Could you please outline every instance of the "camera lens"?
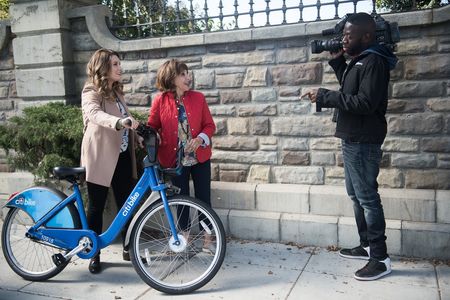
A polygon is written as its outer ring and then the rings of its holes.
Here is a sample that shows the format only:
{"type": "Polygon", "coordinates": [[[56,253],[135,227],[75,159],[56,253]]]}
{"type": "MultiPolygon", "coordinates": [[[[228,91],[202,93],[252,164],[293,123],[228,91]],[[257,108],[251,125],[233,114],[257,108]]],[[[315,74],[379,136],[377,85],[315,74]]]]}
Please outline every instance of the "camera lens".
{"type": "Polygon", "coordinates": [[[311,52],[314,53],[319,53],[323,52],[322,41],[320,40],[315,40],[311,41],[311,52]]]}
{"type": "Polygon", "coordinates": [[[315,40],[311,41],[311,52],[314,53],[320,53],[324,51],[336,52],[343,48],[342,43],[340,40],[315,40]]]}
{"type": "Polygon", "coordinates": [[[337,52],[341,49],[343,48],[342,42],[339,40],[328,40],[330,41],[325,41],[324,50],[324,51],[337,52]]]}

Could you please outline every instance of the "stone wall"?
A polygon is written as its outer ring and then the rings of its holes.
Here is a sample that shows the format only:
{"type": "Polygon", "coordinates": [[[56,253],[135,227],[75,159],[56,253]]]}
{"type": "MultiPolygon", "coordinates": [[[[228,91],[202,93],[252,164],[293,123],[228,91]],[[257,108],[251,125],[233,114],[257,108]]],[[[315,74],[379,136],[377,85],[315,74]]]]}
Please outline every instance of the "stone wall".
{"type": "MultiPolygon", "coordinates": [[[[135,109],[147,112],[155,92],[154,85],[157,68],[167,59],[175,57],[185,61],[193,71],[194,87],[205,94],[217,126],[217,132],[214,138],[212,205],[221,218],[228,234],[240,238],[269,240],[308,245],[350,247],[359,242],[350,201],[346,195],[339,140],[333,137],[334,125],[331,121],[331,110],[315,114],[315,107],[308,102],[297,100],[303,88],[324,86],[330,88],[339,88],[325,54],[316,55],[310,54],[309,41],[320,37],[321,30],[334,27],[336,21],[330,21],[171,37],[126,41],[116,39],[108,30],[106,21],[112,14],[105,6],[84,6],[97,2],[93,0],[41,0],[37,1],[15,0],[11,8],[15,70],[18,98],[8,90],[8,98],[0,98],[0,102],[14,100],[14,109],[0,108],[5,117],[19,111],[26,105],[36,105],[50,101],[79,102],[81,90],[85,80],[85,67],[92,53],[102,46],[113,49],[121,54],[127,104],[135,109]]],[[[380,193],[385,208],[389,254],[449,259],[450,251],[450,58],[450,6],[438,9],[389,15],[384,18],[399,23],[402,39],[398,45],[399,65],[391,74],[390,96],[387,119],[389,133],[383,146],[384,156],[379,181],[382,186],[380,193]]],[[[31,174],[0,173],[0,207],[9,194],[32,182],[31,174]]],[[[14,87],[14,74],[0,68],[0,86],[14,87]]],[[[0,66],[11,65],[12,56],[2,56],[0,66]]],[[[107,210],[106,220],[110,222],[113,212],[107,210]]]]}
{"type": "Polygon", "coordinates": [[[9,21],[2,21],[0,24],[0,49],[1,47],[0,56],[0,120],[5,120],[9,117],[14,114],[15,109],[20,101],[17,95],[14,71],[14,60],[12,46],[12,39],[9,21]]]}
{"type": "Polygon", "coordinates": [[[10,7],[11,29],[15,36],[13,43],[16,83],[18,95],[25,101],[19,106],[19,110],[28,105],[36,105],[48,101],[64,101],[70,103],[79,103],[79,91],[75,91],[74,80],[72,46],[70,42],[71,26],[66,16],[67,12],[76,7],[94,4],[96,0],[40,0],[36,1],[24,0],[13,0],[10,7]]]}
{"type": "MultiPolygon", "coordinates": [[[[186,61],[193,73],[193,88],[205,93],[217,126],[213,155],[213,179],[222,181],[260,183],[286,183],[314,185],[343,185],[344,177],[339,139],[333,137],[335,124],[331,122],[331,110],[315,114],[315,107],[307,101],[298,101],[303,88],[320,86],[337,89],[338,85],[332,70],[327,63],[327,54],[310,54],[309,40],[320,38],[321,30],[334,27],[336,21],[328,21],[210,33],[127,41],[118,40],[110,33],[106,24],[112,13],[104,6],[82,6],[96,1],[16,1],[12,8],[12,28],[19,36],[13,41],[21,48],[14,51],[19,96],[32,105],[46,101],[64,100],[78,103],[85,78],[85,66],[93,52],[100,47],[111,48],[121,53],[126,100],[135,109],[147,111],[156,92],[154,85],[157,68],[166,60],[174,57],[186,61]],[[59,24],[53,23],[32,28],[30,20],[41,20],[43,12],[49,12],[59,17],[59,24]]],[[[392,73],[388,114],[388,135],[383,146],[384,154],[379,180],[382,187],[420,189],[450,189],[450,58],[448,54],[450,50],[450,6],[437,9],[398,14],[386,15],[386,20],[399,22],[402,40],[398,45],[399,65],[392,73]]]]}
{"type": "MultiPolygon", "coordinates": [[[[14,61],[12,43],[12,37],[10,23],[9,21],[1,21],[0,24],[0,122],[4,121],[17,113],[19,104],[21,100],[17,95],[16,88],[16,84],[14,70],[14,61]]],[[[12,170],[7,161],[6,155],[3,150],[0,150],[0,172],[7,172],[12,170]]]]}

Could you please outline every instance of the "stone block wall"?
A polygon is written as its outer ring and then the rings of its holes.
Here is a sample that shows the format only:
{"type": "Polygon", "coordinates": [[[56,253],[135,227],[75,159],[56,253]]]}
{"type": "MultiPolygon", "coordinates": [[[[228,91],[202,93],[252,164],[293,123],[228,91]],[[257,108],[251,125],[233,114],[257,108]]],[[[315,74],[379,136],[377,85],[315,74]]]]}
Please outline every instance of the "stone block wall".
{"type": "Polygon", "coordinates": [[[13,54],[11,29],[8,21],[2,21],[0,24],[0,44],[1,48],[0,55],[0,120],[5,120],[14,113],[17,104],[20,100],[17,95],[14,71],[14,66],[15,64],[13,54]]]}
{"type": "MultiPolygon", "coordinates": [[[[54,101],[79,102],[81,89],[86,78],[85,67],[93,52],[103,46],[119,52],[122,60],[123,76],[127,102],[134,109],[148,112],[152,99],[157,92],[154,87],[157,68],[167,59],[177,58],[186,62],[193,73],[193,88],[205,94],[218,129],[214,138],[212,204],[221,218],[228,233],[235,237],[327,246],[332,245],[343,247],[353,246],[357,239],[351,203],[343,187],[344,175],[339,139],[333,137],[335,124],[331,123],[331,110],[316,114],[314,105],[297,99],[304,88],[322,86],[338,89],[338,84],[328,62],[327,54],[311,54],[308,43],[313,39],[321,39],[321,30],[334,27],[336,21],[329,21],[180,36],[127,41],[117,40],[108,30],[106,21],[112,14],[105,6],[84,6],[97,2],[93,0],[14,0],[12,8],[12,30],[16,36],[13,41],[14,71],[0,68],[0,97],[2,86],[9,86],[8,97],[1,98],[15,101],[11,111],[0,105],[0,112],[7,116],[20,111],[25,106],[54,101]],[[16,80],[18,85],[17,96],[10,92],[16,80]],[[43,23],[33,28],[33,20],[43,23]],[[59,19],[44,19],[46,15],[59,19]]],[[[402,40],[398,45],[399,64],[391,74],[387,120],[388,135],[383,146],[384,154],[382,167],[379,177],[380,193],[385,209],[389,250],[391,254],[449,259],[450,241],[450,79],[449,75],[450,65],[450,6],[438,9],[386,15],[386,20],[399,22],[402,40]]],[[[0,174],[9,180],[0,183],[0,203],[5,201],[12,184],[17,190],[13,174],[0,174]]],[[[0,57],[0,66],[11,65],[12,55],[0,57]]]]}
{"type": "MultiPolygon", "coordinates": [[[[116,39],[108,30],[107,21],[112,14],[106,6],[85,6],[97,2],[90,0],[42,0],[36,1],[14,0],[11,7],[12,31],[18,36],[13,40],[17,92],[24,105],[34,105],[48,101],[63,101],[79,103],[81,90],[86,78],[85,67],[92,53],[102,46],[119,51],[122,60],[123,80],[127,102],[133,108],[147,112],[156,91],[154,86],[157,68],[167,59],[177,58],[187,63],[193,73],[193,88],[205,94],[218,129],[213,140],[213,180],[233,182],[321,185],[342,185],[344,180],[343,165],[339,139],[333,137],[335,124],[331,122],[331,110],[316,114],[314,105],[298,98],[304,88],[321,86],[337,90],[338,84],[331,68],[327,63],[328,53],[311,54],[309,44],[310,40],[321,38],[321,30],[334,27],[336,21],[327,21],[209,33],[125,41],[116,39]]],[[[433,189],[450,189],[450,55],[450,34],[448,30],[450,19],[450,6],[437,9],[385,15],[386,20],[400,23],[401,41],[398,45],[399,64],[391,75],[387,120],[388,124],[388,135],[383,146],[384,154],[379,180],[381,186],[386,188],[433,189]]]]}
{"type": "Polygon", "coordinates": [[[39,0],[35,1],[23,0],[11,0],[10,17],[11,29],[15,36],[13,44],[16,86],[18,95],[24,100],[19,106],[19,110],[26,106],[37,105],[50,101],[64,101],[68,103],[79,103],[79,91],[75,91],[74,80],[72,46],[70,42],[70,34],[71,26],[66,14],[70,9],[96,3],[96,0],[39,0]]]}
{"type": "MultiPolygon", "coordinates": [[[[315,107],[308,102],[297,100],[303,88],[320,86],[337,89],[338,83],[331,68],[327,63],[327,53],[317,55],[310,52],[309,40],[320,38],[321,29],[333,27],[334,21],[224,32],[208,33],[185,36],[149,39],[138,41],[117,41],[100,26],[84,8],[71,11],[71,35],[77,94],[81,90],[85,77],[85,66],[91,54],[101,46],[109,46],[121,53],[127,103],[136,109],[148,111],[153,97],[157,92],[154,87],[157,68],[167,59],[177,58],[187,63],[193,73],[193,88],[205,94],[218,129],[213,142],[213,180],[236,182],[329,185],[343,185],[344,173],[339,140],[333,137],[335,125],[331,120],[331,110],[315,114],[315,107]]],[[[384,16],[387,20],[399,22],[402,40],[398,45],[399,64],[391,75],[387,120],[388,124],[388,135],[383,146],[384,154],[379,180],[381,186],[389,188],[450,189],[450,57],[449,6],[440,9],[384,16]]],[[[95,15],[111,16],[104,7],[95,7],[95,15]]]]}
{"type": "MultiPolygon", "coordinates": [[[[12,44],[12,37],[10,23],[9,21],[0,21],[0,122],[4,121],[18,112],[18,107],[21,100],[17,94],[14,68],[15,64],[14,60],[12,44]]],[[[7,161],[6,155],[3,150],[0,150],[0,172],[8,172],[12,170],[7,161]]]]}

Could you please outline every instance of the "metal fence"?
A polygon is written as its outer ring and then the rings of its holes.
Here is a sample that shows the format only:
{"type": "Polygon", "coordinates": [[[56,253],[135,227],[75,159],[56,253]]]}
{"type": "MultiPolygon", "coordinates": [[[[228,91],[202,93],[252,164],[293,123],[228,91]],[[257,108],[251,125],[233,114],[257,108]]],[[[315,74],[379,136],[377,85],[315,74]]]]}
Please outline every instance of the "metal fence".
{"type": "MultiPolygon", "coordinates": [[[[321,1],[311,0],[236,0],[232,1],[210,0],[187,0],[183,1],[151,0],[101,0],[100,3],[107,5],[111,8],[113,15],[109,29],[118,37],[122,39],[136,39],[148,37],[175,35],[202,32],[232,30],[265,26],[270,26],[333,19],[338,19],[348,13],[359,12],[376,13],[376,0],[325,0],[321,1]]],[[[415,6],[416,1],[412,1],[415,6]]]]}

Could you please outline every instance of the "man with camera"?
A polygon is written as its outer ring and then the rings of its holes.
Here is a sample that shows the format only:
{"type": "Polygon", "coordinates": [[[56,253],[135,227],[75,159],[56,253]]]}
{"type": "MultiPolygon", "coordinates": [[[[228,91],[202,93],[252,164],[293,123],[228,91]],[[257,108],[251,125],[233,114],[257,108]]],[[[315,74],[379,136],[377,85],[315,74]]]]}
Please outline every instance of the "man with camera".
{"type": "Polygon", "coordinates": [[[369,260],[367,264],[355,273],[354,277],[359,280],[375,280],[390,273],[391,269],[390,259],[387,253],[385,230],[385,221],[383,209],[378,191],[378,185],[377,181],[382,153],[381,146],[386,136],[387,126],[385,116],[388,98],[389,71],[395,67],[397,59],[390,49],[376,41],[376,23],[370,15],[365,13],[358,13],[348,16],[343,27],[341,48],[332,54],[332,58],[329,62],[335,72],[341,86],[340,91],[334,91],[323,88],[315,89],[305,89],[301,97],[308,96],[312,103],[316,103],[316,111],[320,112],[322,108],[335,108],[333,120],[337,122],[335,136],[342,139],[342,148],[344,164],[346,190],[353,203],[355,217],[361,245],[351,249],[340,249],[340,255],[346,258],[369,260]],[[351,58],[347,65],[344,52],[351,58]]]}

